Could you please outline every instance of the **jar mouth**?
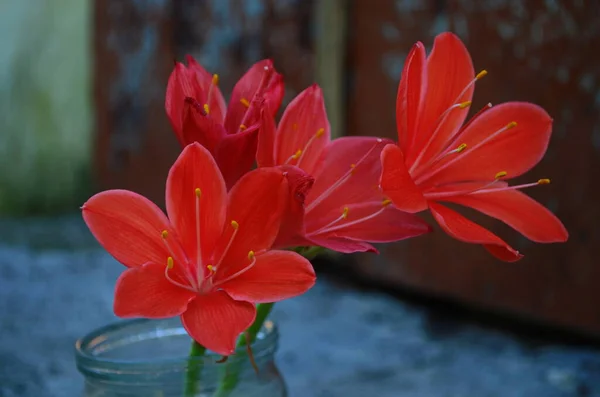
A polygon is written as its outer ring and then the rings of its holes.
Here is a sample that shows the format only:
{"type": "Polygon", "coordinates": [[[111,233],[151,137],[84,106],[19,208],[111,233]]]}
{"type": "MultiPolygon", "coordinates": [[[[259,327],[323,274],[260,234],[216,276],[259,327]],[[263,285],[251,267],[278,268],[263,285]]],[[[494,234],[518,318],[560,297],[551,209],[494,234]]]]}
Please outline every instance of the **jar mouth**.
{"type": "MultiPolygon", "coordinates": [[[[177,318],[160,320],[140,319],[123,320],[98,328],[79,339],[75,344],[75,353],[77,366],[82,373],[104,373],[117,372],[121,374],[128,373],[138,373],[158,367],[164,368],[169,367],[175,369],[187,366],[194,362],[202,363],[203,367],[222,365],[216,362],[221,356],[209,351],[203,356],[190,359],[189,354],[191,339],[177,318]]],[[[271,321],[267,321],[261,330],[252,346],[252,351],[254,358],[257,362],[266,357],[272,357],[277,347],[278,337],[277,327],[271,321]]],[[[247,360],[248,356],[246,347],[236,348],[235,354],[228,358],[227,362],[247,360]]]]}

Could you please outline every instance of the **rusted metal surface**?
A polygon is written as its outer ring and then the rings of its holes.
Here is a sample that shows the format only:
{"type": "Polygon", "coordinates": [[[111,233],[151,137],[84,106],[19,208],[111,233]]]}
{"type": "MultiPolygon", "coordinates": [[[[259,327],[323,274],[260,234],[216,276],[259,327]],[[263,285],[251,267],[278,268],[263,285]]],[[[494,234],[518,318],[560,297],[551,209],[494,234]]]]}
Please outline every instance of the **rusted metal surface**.
{"type": "Polygon", "coordinates": [[[384,247],[381,256],[361,256],[357,266],[358,272],[387,283],[409,286],[432,293],[452,297],[481,306],[519,314],[526,317],[574,328],[600,336],[600,263],[595,256],[595,248],[600,246],[600,186],[600,57],[594,55],[600,47],[600,3],[584,1],[428,1],[423,2],[379,0],[375,8],[367,0],[356,0],[351,11],[349,48],[351,81],[349,96],[348,124],[351,134],[395,136],[394,108],[397,85],[404,58],[413,43],[420,39],[430,49],[435,34],[450,29],[460,36],[470,50],[477,70],[488,69],[489,75],[477,84],[473,108],[477,109],[489,102],[496,104],[511,100],[530,101],[542,105],[554,118],[554,133],[545,159],[517,183],[548,177],[554,182],[550,185],[531,189],[528,193],[552,210],[562,219],[570,233],[570,239],[566,244],[542,245],[531,243],[501,223],[476,214],[473,218],[504,238],[527,256],[515,264],[499,263],[480,247],[454,241],[438,229],[431,235],[384,247]]]}
{"type": "Polygon", "coordinates": [[[148,196],[161,203],[164,196],[164,184],[169,166],[177,155],[177,143],[169,134],[169,124],[164,113],[164,95],[167,79],[173,64],[172,25],[169,16],[169,0],[145,2],[131,0],[117,1],[98,1],[94,4],[94,45],[95,67],[94,73],[96,130],[95,167],[98,176],[99,188],[126,188],[148,196]]]}
{"type": "Polygon", "coordinates": [[[179,147],[172,133],[164,111],[164,96],[167,80],[175,58],[181,60],[186,53],[193,54],[211,73],[219,73],[223,92],[227,95],[239,77],[257,60],[272,57],[278,70],[286,76],[286,101],[313,82],[314,47],[311,27],[314,3],[310,1],[230,0],[155,0],[146,2],[135,0],[107,1],[96,0],[95,5],[94,28],[96,138],[95,157],[99,188],[124,188],[136,191],[159,203],[164,201],[164,183],[169,168],[179,152],[179,147]]]}

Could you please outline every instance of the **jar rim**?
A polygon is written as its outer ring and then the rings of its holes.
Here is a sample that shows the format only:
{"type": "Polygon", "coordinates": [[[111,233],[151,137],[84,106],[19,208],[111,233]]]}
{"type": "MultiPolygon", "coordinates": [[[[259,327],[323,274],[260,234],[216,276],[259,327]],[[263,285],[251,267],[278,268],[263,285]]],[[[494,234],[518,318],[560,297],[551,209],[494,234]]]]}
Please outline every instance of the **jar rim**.
{"type": "MultiPolygon", "coordinates": [[[[223,356],[208,351],[205,356],[191,358],[186,355],[175,357],[153,359],[151,363],[141,359],[128,359],[110,358],[99,356],[102,350],[94,351],[109,338],[111,334],[115,335],[118,331],[122,331],[130,327],[135,328],[145,325],[160,324],[168,325],[164,336],[175,336],[182,335],[187,333],[179,321],[175,322],[176,318],[156,320],[142,318],[117,321],[95,329],[77,340],[74,346],[77,366],[81,373],[106,373],[116,371],[120,373],[137,372],[147,369],[149,370],[158,366],[175,368],[180,367],[186,367],[195,362],[201,363],[205,366],[215,366],[221,364],[216,362],[223,356]]],[[[278,337],[278,327],[271,321],[267,320],[252,345],[252,352],[254,359],[258,361],[262,358],[274,354],[277,347],[278,337]]],[[[245,360],[248,355],[246,347],[239,347],[232,356],[228,356],[227,363],[245,360]]],[[[156,334],[153,338],[161,338],[156,334]]],[[[151,334],[151,329],[147,335],[151,334]]]]}

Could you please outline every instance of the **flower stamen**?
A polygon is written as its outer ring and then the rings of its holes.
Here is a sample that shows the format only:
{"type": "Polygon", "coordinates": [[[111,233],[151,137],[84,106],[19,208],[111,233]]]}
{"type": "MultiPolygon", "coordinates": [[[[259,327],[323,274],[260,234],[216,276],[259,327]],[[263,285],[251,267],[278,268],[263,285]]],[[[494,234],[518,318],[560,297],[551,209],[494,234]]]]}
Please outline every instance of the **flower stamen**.
{"type": "Polygon", "coordinates": [[[354,174],[357,167],[367,159],[370,154],[374,151],[379,144],[384,141],[381,139],[377,139],[376,143],[365,153],[357,163],[352,163],[347,172],[342,175],[337,181],[322,193],[306,207],[305,213],[307,213],[313,209],[324,200],[328,197],[338,188],[342,185],[354,174]]]}
{"type": "MultiPolygon", "coordinates": [[[[167,240],[169,236],[169,232],[167,230],[163,230],[161,233],[162,240],[170,255],[171,261],[175,256],[175,255],[172,248],[168,242],[167,240]]],[[[197,286],[195,278],[193,276],[187,266],[184,266],[185,274],[186,277],[188,282],[193,286],[197,286]]],[[[168,263],[169,265],[169,260],[168,263]]],[[[171,268],[173,267],[172,265],[171,268]]]]}
{"type": "Polygon", "coordinates": [[[301,152],[301,155],[296,164],[297,167],[301,168],[300,165],[305,155],[305,154],[312,144],[315,139],[322,137],[325,133],[325,129],[323,128],[319,128],[315,134],[310,137],[312,138],[309,139],[304,147],[301,152]]]}
{"type": "MultiPolygon", "coordinates": [[[[461,103],[456,103],[444,111],[440,116],[437,121],[435,129],[422,149],[410,168],[409,173],[412,173],[418,166],[424,155],[426,151],[434,140],[436,136],[442,128],[443,124],[446,119],[450,114],[452,110],[457,109],[461,110],[468,107],[473,103],[470,101],[466,101],[461,103]]],[[[462,96],[462,94],[458,97],[462,96]]]]}
{"type": "Polygon", "coordinates": [[[209,86],[206,103],[203,106],[204,110],[207,115],[210,113],[210,107],[209,105],[212,97],[213,89],[217,86],[219,81],[219,77],[217,74],[213,74],[210,86],[209,86]]]}
{"type": "Polygon", "coordinates": [[[251,269],[255,265],[257,261],[256,259],[256,255],[254,251],[250,250],[247,255],[250,262],[249,264],[240,270],[224,279],[219,281],[212,286],[216,287],[225,283],[241,275],[251,269]]]}
{"type": "Polygon", "coordinates": [[[186,285],[174,280],[174,279],[170,277],[169,273],[169,269],[170,270],[174,268],[174,262],[173,257],[169,256],[167,259],[167,264],[165,268],[164,274],[166,279],[173,284],[179,287],[187,290],[192,292],[196,292],[196,291],[193,287],[186,285]]]}
{"type": "Polygon", "coordinates": [[[222,262],[229,250],[237,234],[239,227],[239,223],[234,220],[232,220],[230,224],[233,230],[233,232],[224,250],[221,255],[219,260],[214,267],[215,268],[219,268],[222,262]]]}
{"type": "MultiPolygon", "coordinates": [[[[381,208],[374,212],[369,215],[357,219],[347,223],[340,224],[334,225],[330,227],[325,227],[312,234],[319,234],[331,232],[347,227],[362,223],[378,216],[393,202],[388,199],[383,199],[381,203],[381,208]]],[[[346,216],[342,219],[346,219],[347,215],[346,211],[346,216]]]]}
{"type": "Polygon", "coordinates": [[[285,164],[289,164],[290,162],[294,160],[298,160],[301,156],[303,152],[302,149],[298,149],[295,153],[286,160],[285,164]]]}
{"type": "MultiPolygon", "coordinates": [[[[517,122],[513,121],[503,127],[493,133],[472,147],[470,147],[468,152],[470,153],[474,151],[489,142],[496,137],[501,134],[517,126],[517,122]]],[[[435,175],[444,170],[454,163],[462,158],[462,156],[458,156],[453,158],[449,161],[439,167],[432,170],[424,175],[420,175],[415,177],[415,182],[417,185],[427,179],[435,175]]]]}

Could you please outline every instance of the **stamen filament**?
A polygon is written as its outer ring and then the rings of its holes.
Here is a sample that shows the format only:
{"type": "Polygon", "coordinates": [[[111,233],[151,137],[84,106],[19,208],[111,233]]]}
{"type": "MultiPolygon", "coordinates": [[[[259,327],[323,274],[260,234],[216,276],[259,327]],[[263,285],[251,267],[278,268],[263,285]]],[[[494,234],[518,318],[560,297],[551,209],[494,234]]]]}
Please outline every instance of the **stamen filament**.
{"type": "Polygon", "coordinates": [[[318,234],[322,231],[320,230],[325,230],[335,225],[341,221],[345,219],[347,219],[349,211],[349,207],[344,207],[344,208],[341,215],[330,222],[316,231],[309,234],[318,234]]]}
{"type": "Polygon", "coordinates": [[[195,188],[195,217],[196,237],[196,241],[197,257],[196,266],[197,270],[196,273],[196,277],[198,285],[200,285],[201,281],[204,277],[204,271],[202,257],[201,239],[200,222],[200,201],[202,193],[200,188],[195,188]]]}
{"type": "Polygon", "coordinates": [[[300,165],[302,161],[305,156],[305,154],[310,147],[314,140],[324,135],[325,131],[323,127],[317,130],[317,132],[313,135],[312,135],[310,139],[309,139],[304,147],[301,151],[301,155],[296,164],[297,167],[301,168],[300,165]]]}
{"type": "Polygon", "coordinates": [[[255,101],[255,99],[261,97],[263,94],[267,84],[270,79],[274,69],[268,66],[264,66],[264,72],[260,82],[257,89],[254,94],[251,101],[244,97],[240,99],[240,102],[247,108],[241,121],[241,125],[248,125],[247,120],[249,116],[250,112],[250,107],[255,101]]]}
{"type": "MultiPolygon", "coordinates": [[[[410,168],[409,173],[411,173],[416,169],[425,153],[442,127],[445,120],[454,109],[464,109],[471,105],[471,101],[467,101],[460,103],[456,103],[445,110],[442,114],[438,119],[435,130],[433,131],[424,147],[421,150],[418,156],[410,168]]],[[[463,95],[461,94],[459,98],[463,95]]]]}
{"type": "Polygon", "coordinates": [[[254,251],[249,251],[248,255],[248,259],[250,259],[251,263],[237,272],[229,276],[224,279],[219,281],[212,286],[216,287],[225,283],[237,277],[251,269],[256,263],[256,255],[254,251]]]}
{"type": "Polygon", "coordinates": [[[298,160],[301,156],[303,152],[301,149],[298,149],[295,153],[286,160],[285,164],[289,164],[292,160],[298,160]]]}
{"type": "Polygon", "coordinates": [[[219,77],[217,74],[213,74],[212,78],[211,83],[208,90],[206,102],[203,107],[206,114],[208,115],[210,112],[210,103],[212,98],[213,88],[217,86],[219,81],[219,77]]]}
{"type": "Polygon", "coordinates": [[[456,140],[459,138],[463,131],[465,131],[472,123],[475,120],[483,114],[483,113],[492,108],[492,103],[488,103],[466,122],[453,136],[449,137],[448,142],[452,142],[448,145],[448,147],[452,147],[456,145],[456,140]]]}
{"type": "Polygon", "coordinates": [[[234,240],[239,228],[239,223],[232,219],[231,224],[232,229],[233,227],[233,232],[223,252],[220,257],[219,261],[214,266],[215,268],[219,268],[224,258],[228,252],[234,240]]]}
{"type": "MultiPolygon", "coordinates": [[[[171,258],[172,258],[176,257],[171,247],[167,241],[169,234],[170,233],[166,230],[161,231],[161,235],[163,242],[169,253],[171,258]]],[[[187,280],[192,286],[197,287],[196,280],[194,276],[190,273],[190,268],[189,270],[188,266],[183,266],[185,272],[185,276],[187,280]]]]}
{"type": "Polygon", "coordinates": [[[367,221],[376,217],[380,215],[391,202],[392,201],[385,199],[387,200],[383,200],[381,208],[375,212],[371,214],[347,223],[342,224],[333,226],[328,228],[323,228],[317,232],[320,234],[330,232],[351,226],[367,221]]]}
{"type": "Polygon", "coordinates": [[[492,189],[479,190],[470,194],[481,194],[493,192],[512,190],[519,190],[525,188],[533,187],[535,186],[548,184],[550,183],[550,179],[541,179],[536,182],[518,185],[505,187],[506,188],[492,189]]]}
{"type": "Polygon", "coordinates": [[[174,266],[173,258],[168,256],[167,261],[167,265],[165,268],[165,273],[164,271],[165,277],[166,279],[173,284],[179,287],[187,290],[192,292],[196,292],[196,291],[193,287],[179,283],[179,282],[172,279],[169,274],[169,270],[171,270],[174,266]]]}
{"type": "Polygon", "coordinates": [[[353,175],[356,169],[360,164],[364,162],[367,157],[374,151],[378,144],[383,143],[382,139],[377,139],[376,143],[365,153],[358,162],[354,163],[350,166],[348,171],[344,174],[339,179],[312,202],[306,207],[305,213],[309,212],[313,209],[325,199],[331,195],[336,189],[348,180],[351,175],[353,175]]]}
{"type": "MultiPolygon", "coordinates": [[[[426,179],[430,178],[435,175],[444,170],[454,163],[462,158],[464,156],[457,156],[452,159],[438,168],[436,168],[427,173],[415,177],[415,182],[417,185],[426,179]]],[[[479,148],[502,133],[517,126],[516,122],[512,121],[502,128],[498,130],[475,145],[469,148],[469,153],[479,148]]]]}

